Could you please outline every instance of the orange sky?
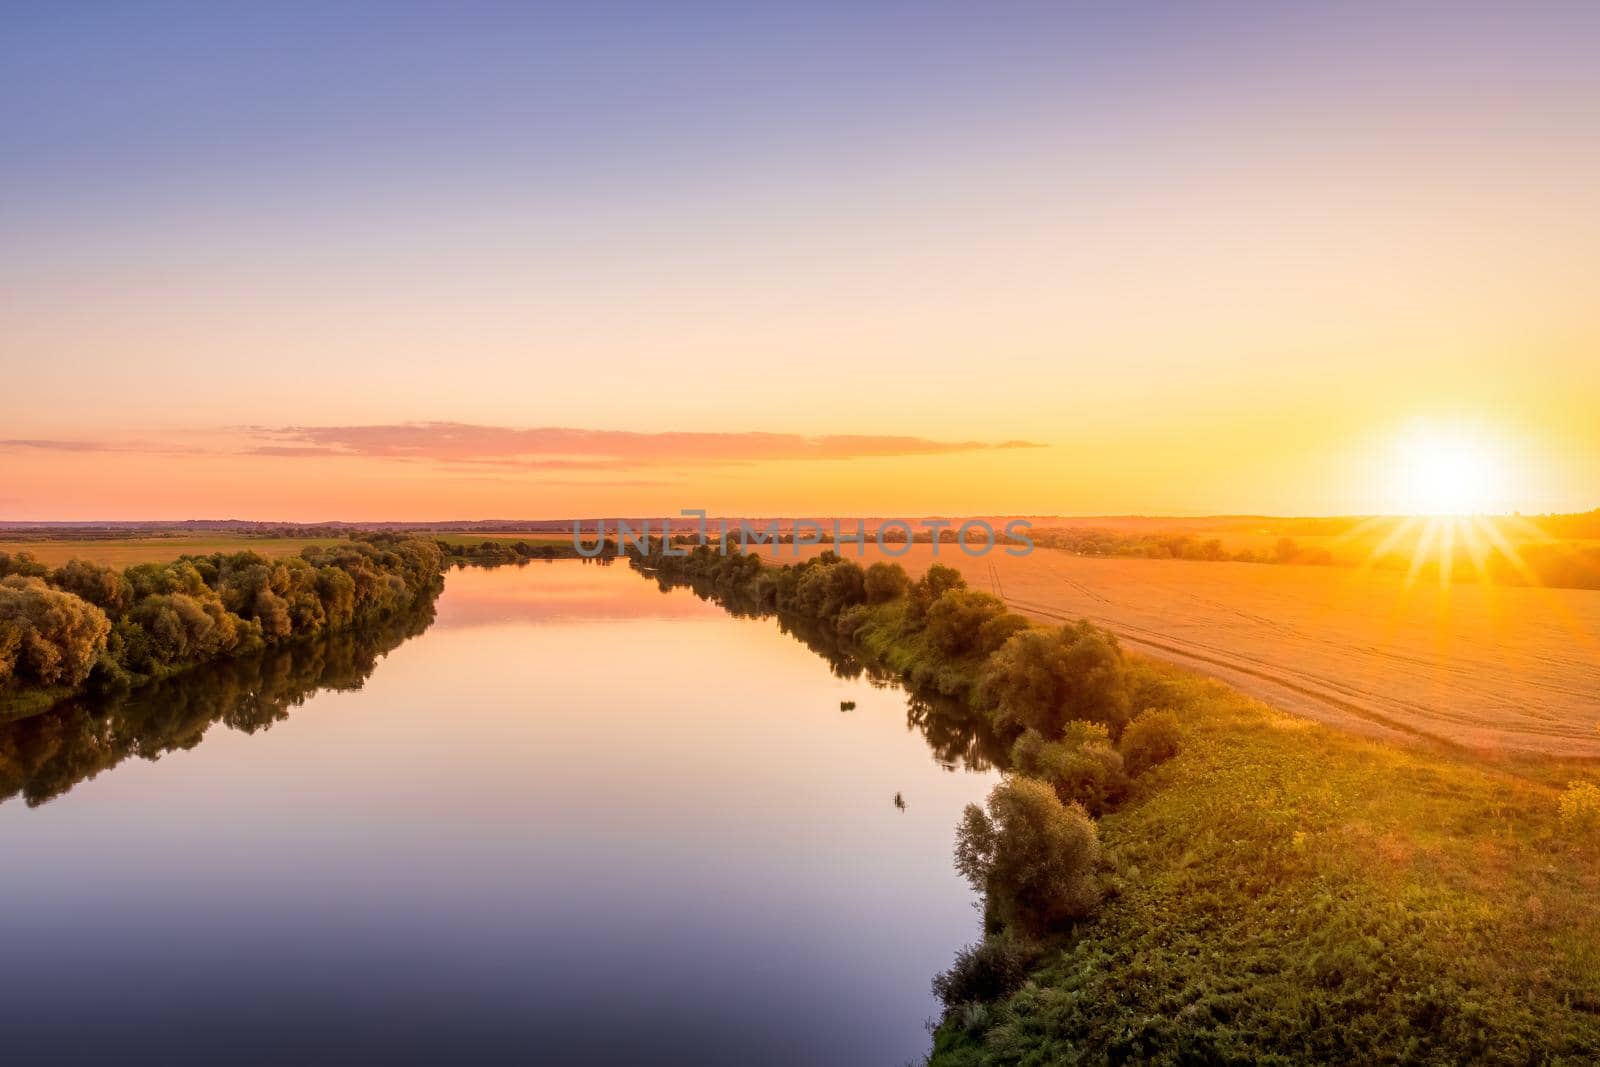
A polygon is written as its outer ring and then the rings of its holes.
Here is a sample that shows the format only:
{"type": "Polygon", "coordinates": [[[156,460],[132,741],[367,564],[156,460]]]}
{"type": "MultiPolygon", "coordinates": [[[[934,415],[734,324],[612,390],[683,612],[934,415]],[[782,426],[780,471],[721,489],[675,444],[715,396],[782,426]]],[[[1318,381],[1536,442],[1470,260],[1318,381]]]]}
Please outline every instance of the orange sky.
{"type": "MultiPolygon", "coordinates": [[[[683,50],[587,51],[548,35],[499,51],[489,28],[460,32],[456,52],[426,52],[426,34],[374,43],[319,37],[295,85],[271,75],[272,48],[312,48],[284,26],[195,25],[230,48],[186,52],[157,32],[100,53],[74,27],[22,25],[0,61],[30,92],[12,97],[21,164],[0,181],[0,519],[427,519],[661,512],[696,506],[727,513],[1362,513],[1414,507],[1395,473],[1419,424],[1486,442],[1480,501],[1497,510],[1583,510],[1600,504],[1599,142],[1592,112],[1600,75],[1561,20],[1448,21],[1374,11],[1183,27],[1065,16],[1040,25],[950,24],[910,41],[895,26],[723,27],[726,39],[684,34],[683,50]]],[[[641,34],[596,22],[573,35],[641,34]]]]}

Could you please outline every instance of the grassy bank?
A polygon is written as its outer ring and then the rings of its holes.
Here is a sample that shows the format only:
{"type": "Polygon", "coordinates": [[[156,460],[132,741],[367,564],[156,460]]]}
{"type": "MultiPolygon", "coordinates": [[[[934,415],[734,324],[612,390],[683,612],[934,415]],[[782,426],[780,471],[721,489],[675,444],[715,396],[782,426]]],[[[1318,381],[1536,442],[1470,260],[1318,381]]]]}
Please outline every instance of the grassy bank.
{"type": "Polygon", "coordinates": [[[1214,682],[1148,662],[1140,668],[1166,677],[1182,710],[1180,754],[1138,782],[1124,806],[1099,821],[1106,893],[1099,910],[1044,951],[1022,988],[996,1002],[951,1011],[936,1034],[933,1064],[1156,1062],[1595,1062],[1600,1049],[1600,849],[1560,819],[1559,801],[1566,778],[1593,774],[1588,768],[1545,764],[1533,776],[1454,752],[1378,744],[1279,714],[1214,682]]]}
{"type": "MultiPolygon", "coordinates": [[[[1126,775],[1096,821],[1098,903],[1081,915],[1023,935],[999,922],[991,899],[985,941],[940,980],[948,1008],[934,1036],[933,1064],[1160,1062],[1593,1062],[1600,1054],[1600,817],[1567,784],[1600,779],[1594,766],[1548,760],[1503,761],[1431,744],[1403,747],[1370,741],[1284,715],[1217,683],[1159,663],[1124,656],[1130,717],[1158,705],[1176,719],[1177,755],[1141,773],[1126,775]]],[[[955,647],[927,624],[929,591],[910,586],[877,600],[845,570],[826,577],[803,568],[763,568],[709,552],[683,559],[652,557],[640,565],[739,607],[796,612],[839,634],[856,654],[919,688],[949,695],[1008,740],[1021,732],[992,693],[998,647],[981,642],[955,647]]],[[[1128,721],[1107,712],[1113,735],[1128,721]]]]}

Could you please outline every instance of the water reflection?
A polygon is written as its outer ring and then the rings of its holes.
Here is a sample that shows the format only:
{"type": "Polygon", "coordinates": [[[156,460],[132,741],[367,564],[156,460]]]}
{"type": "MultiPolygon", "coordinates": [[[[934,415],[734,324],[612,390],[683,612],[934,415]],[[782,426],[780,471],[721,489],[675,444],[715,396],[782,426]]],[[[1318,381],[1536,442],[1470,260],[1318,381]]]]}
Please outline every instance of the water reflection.
{"type": "MultiPolygon", "coordinates": [[[[796,639],[827,662],[834,676],[847,681],[864,679],[878,690],[908,685],[899,675],[866,659],[853,643],[819,621],[785,613],[776,613],[752,599],[702,581],[681,581],[650,573],[649,577],[662,592],[686,588],[703,602],[718,605],[734,617],[753,618],[776,617],[780,631],[796,639]]],[[[907,726],[923,735],[938,762],[948,769],[981,772],[1007,767],[1008,753],[1005,745],[996,737],[988,721],[959,702],[932,692],[907,691],[907,726]]]]}
{"type": "Polygon", "coordinates": [[[216,723],[249,734],[268,728],[319,690],[358,691],[384,656],[405,641],[426,631],[436,616],[431,596],[381,624],[299,642],[252,656],[205,665],[129,693],[69,701],[51,712],[0,726],[0,802],[20,796],[30,807],[42,804],[134,756],[152,761],[171,751],[195,748],[216,723]]]}
{"type": "MultiPolygon", "coordinates": [[[[130,758],[157,759],[164,753],[196,747],[216,723],[249,734],[270,727],[319,690],[358,690],[391,650],[426,631],[436,620],[436,604],[430,599],[378,626],[318,638],[252,656],[204,666],[129,693],[69,701],[48,713],[0,726],[0,803],[20,796],[30,807],[42,804],[130,758]]],[[[608,561],[530,561],[497,573],[496,582],[469,598],[455,598],[440,621],[447,626],[495,625],[511,619],[536,620],[564,618],[615,619],[640,617],[642,600],[609,583],[602,591],[575,573],[579,567],[605,567],[608,561]]],[[[1006,754],[985,721],[956,702],[934,694],[907,693],[907,727],[922,733],[939,764],[951,770],[987,771],[1004,765],[1006,754]]],[[[898,676],[865,661],[843,638],[813,620],[779,614],[777,627],[823,659],[835,677],[847,681],[863,679],[879,690],[902,685],[898,676]]],[[[687,588],[700,600],[698,609],[679,596],[649,604],[652,617],[679,618],[726,613],[743,618],[772,618],[772,611],[701,585],[682,585],[652,578],[660,595],[687,588]]]]}

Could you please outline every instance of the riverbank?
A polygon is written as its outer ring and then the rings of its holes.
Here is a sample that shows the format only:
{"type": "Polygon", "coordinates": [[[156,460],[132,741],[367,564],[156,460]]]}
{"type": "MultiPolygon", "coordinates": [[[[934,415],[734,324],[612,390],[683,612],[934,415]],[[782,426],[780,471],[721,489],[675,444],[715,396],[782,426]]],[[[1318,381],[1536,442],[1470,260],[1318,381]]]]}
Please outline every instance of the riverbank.
{"type": "MultiPolygon", "coordinates": [[[[1178,723],[1177,755],[1127,781],[1124,795],[1097,819],[1099,903],[1091,912],[1030,941],[1013,971],[959,975],[971,996],[951,1002],[934,1036],[933,1064],[1218,1060],[1301,1062],[1583,1062],[1600,1055],[1600,841],[1580,783],[1600,780],[1593,763],[1531,758],[1498,760],[1424,741],[1388,744],[1292,717],[1178,667],[1129,655],[1136,702],[1158,700],[1178,723]]],[[[943,655],[925,628],[906,628],[907,595],[840,606],[825,595],[854,581],[808,581],[824,598],[801,595],[798,568],[764,569],[707,552],[684,559],[640,561],[657,577],[684,581],[738,611],[789,609],[830,620],[854,653],[915,685],[945,693],[987,720],[983,657],[943,655]]]]}

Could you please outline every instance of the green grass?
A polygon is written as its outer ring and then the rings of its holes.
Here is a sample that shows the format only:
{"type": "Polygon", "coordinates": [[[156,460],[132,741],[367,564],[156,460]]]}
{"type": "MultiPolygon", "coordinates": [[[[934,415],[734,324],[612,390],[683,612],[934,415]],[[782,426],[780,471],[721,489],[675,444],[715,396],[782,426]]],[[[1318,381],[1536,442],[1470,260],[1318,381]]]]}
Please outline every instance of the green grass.
{"type": "Polygon", "coordinates": [[[1129,803],[1100,821],[1108,891],[1099,912],[1055,947],[1022,990],[1000,1005],[948,1019],[937,1033],[932,1064],[1122,1062],[1594,1062],[1600,1046],[1600,843],[1573,841],[1558,822],[1558,780],[1595,775],[1592,768],[1543,763],[1542,780],[1459,753],[1371,742],[1275,712],[1215,682],[1145,661],[1179,698],[1185,744],[1179,756],[1139,779],[1129,803]]]}

